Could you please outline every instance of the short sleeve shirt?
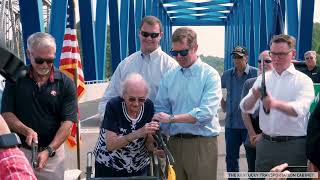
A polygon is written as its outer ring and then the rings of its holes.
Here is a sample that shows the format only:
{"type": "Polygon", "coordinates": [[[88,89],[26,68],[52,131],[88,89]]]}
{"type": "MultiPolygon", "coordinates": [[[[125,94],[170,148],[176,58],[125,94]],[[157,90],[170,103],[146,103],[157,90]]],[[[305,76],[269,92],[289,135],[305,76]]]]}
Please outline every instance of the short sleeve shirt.
{"type": "MultiPolygon", "coordinates": [[[[24,124],[35,131],[38,135],[39,147],[45,147],[49,145],[53,139],[61,124],[61,122],[67,120],[75,122],[77,121],[77,110],[76,91],[74,82],[69,78],[57,69],[53,69],[47,83],[39,87],[36,82],[32,77],[30,66],[29,69],[29,73],[24,77],[20,79],[15,83],[7,81],[5,87],[2,100],[2,106],[1,113],[10,112],[16,115],[19,120],[24,124]]],[[[25,136],[18,134],[22,143],[25,143],[25,136]]]]}
{"type": "Polygon", "coordinates": [[[116,97],[107,102],[106,110],[103,122],[101,126],[100,133],[95,149],[94,153],[96,158],[95,159],[97,162],[115,170],[115,172],[128,173],[133,173],[143,169],[150,163],[149,154],[145,146],[145,139],[141,138],[134,140],[124,147],[112,151],[108,151],[106,145],[106,130],[112,131],[118,135],[124,136],[141,128],[147,123],[151,121],[154,113],[154,107],[152,102],[148,98],[139,112],[138,116],[135,121],[132,121],[130,117],[128,116],[124,100],[120,97],[116,97]]]}
{"type": "Polygon", "coordinates": [[[247,65],[247,66],[243,75],[239,77],[236,75],[236,71],[235,68],[230,69],[224,72],[221,78],[221,84],[222,88],[226,88],[227,92],[226,103],[226,116],[225,121],[226,123],[225,127],[227,128],[238,129],[246,129],[243,122],[241,114],[241,110],[239,106],[241,98],[241,94],[244,82],[248,79],[250,78],[257,77],[257,75],[258,69],[254,67],[247,65]]]}

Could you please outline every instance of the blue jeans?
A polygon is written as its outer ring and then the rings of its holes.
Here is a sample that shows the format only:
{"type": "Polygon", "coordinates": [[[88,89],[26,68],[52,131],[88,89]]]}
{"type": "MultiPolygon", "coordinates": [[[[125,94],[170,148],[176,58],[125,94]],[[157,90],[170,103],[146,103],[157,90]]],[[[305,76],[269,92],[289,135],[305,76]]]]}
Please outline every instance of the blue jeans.
{"type": "Polygon", "coordinates": [[[225,131],[226,152],[226,156],[227,172],[239,172],[239,156],[240,146],[245,143],[246,137],[247,139],[247,130],[245,129],[236,129],[226,128],[225,131]]]}

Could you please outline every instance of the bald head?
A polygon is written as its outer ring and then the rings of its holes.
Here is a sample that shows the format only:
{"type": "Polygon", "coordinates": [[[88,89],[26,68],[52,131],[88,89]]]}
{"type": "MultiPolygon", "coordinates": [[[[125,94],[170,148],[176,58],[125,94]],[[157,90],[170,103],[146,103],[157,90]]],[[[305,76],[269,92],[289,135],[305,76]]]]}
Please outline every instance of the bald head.
{"type": "Polygon", "coordinates": [[[258,67],[260,72],[262,72],[262,65],[261,61],[264,61],[264,65],[265,71],[268,71],[273,70],[272,60],[269,53],[269,50],[264,50],[266,51],[261,52],[259,56],[259,62],[258,67]]]}
{"type": "Polygon", "coordinates": [[[130,91],[136,91],[136,90],[140,91],[144,91],[147,97],[149,93],[149,87],[147,83],[141,75],[137,73],[131,73],[133,74],[129,74],[124,81],[123,80],[121,91],[122,89],[121,95],[122,93],[122,97],[127,93],[130,91]]]}

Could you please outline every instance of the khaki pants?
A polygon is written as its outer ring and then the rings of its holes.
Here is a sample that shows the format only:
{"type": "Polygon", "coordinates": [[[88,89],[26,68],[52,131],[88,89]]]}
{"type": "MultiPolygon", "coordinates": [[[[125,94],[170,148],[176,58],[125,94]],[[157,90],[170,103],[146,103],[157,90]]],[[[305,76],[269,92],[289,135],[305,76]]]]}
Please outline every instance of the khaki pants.
{"type": "Polygon", "coordinates": [[[218,147],[217,136],[215,137],[202,137],[188,138],[170,137],[168,145],[171,152],[176,162],[173,165],[176,175],[177,180],[217,180],[217,171],[218,151],[218,147]]]}
{"type": "MultiPolygon", "coordinates": [[[[34,170],[34,172],[38,180],[63,180],[64,178],[64,156],[65,158],[64,151],[64,145],[61,145],[56,151],[56,153],[54,157],[49,158],[46,165],[43,169],[39,170],[34,170]]],[[[25,155],[30,163],[31,163],[31,158],[32,154],[31,150],[23,148],[20,148],[22,152],[24,152],[25,155]]]]}

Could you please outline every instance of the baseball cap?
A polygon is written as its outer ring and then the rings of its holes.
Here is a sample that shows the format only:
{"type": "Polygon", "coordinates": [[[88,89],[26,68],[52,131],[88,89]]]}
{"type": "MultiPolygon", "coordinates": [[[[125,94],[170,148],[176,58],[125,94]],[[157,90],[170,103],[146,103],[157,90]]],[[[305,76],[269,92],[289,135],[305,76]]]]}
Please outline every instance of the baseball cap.
{"type": "Polygon", "coordinates": [[[242,46],[236,46],[233,50],[231,54],[232,55],[236,54],[240,56],[243,56],[248,55],[248,52],[246,48],[242,46]]]}

